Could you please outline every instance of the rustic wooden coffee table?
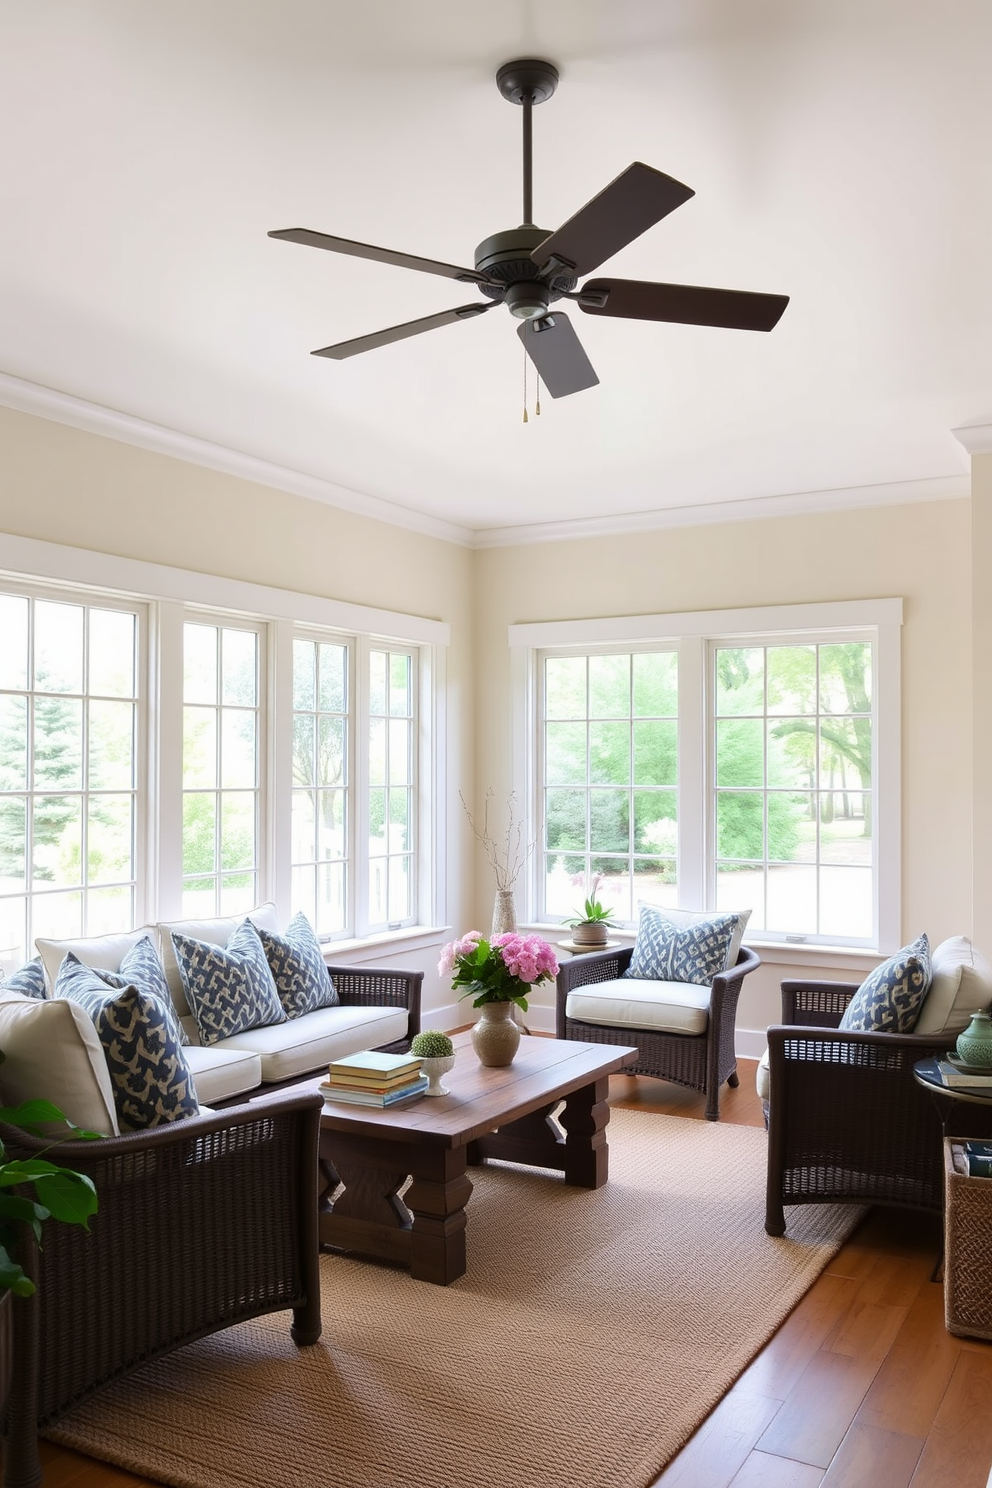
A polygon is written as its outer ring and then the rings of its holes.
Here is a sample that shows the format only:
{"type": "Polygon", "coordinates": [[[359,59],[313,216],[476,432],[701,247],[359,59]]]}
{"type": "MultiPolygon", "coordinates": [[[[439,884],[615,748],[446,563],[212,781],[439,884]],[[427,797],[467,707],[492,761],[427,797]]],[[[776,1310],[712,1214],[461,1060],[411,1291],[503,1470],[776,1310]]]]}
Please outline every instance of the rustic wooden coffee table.
{"type": "Polygon", "coordinates": [[[596,1189],[608,1181],[608,1077],[636,1055],[636,1048],[529,1037],[524,1039],[510,1067],[483,1068],[470,1047],[460,1050],[454,1067],[445,1077],[449,1096],[417,1099],[386,1110],[326,1101],[321,1119],[319,1225],[321,1245],[406,1265],[415,1279],[447,1285],[466,1270],[466,1205],[473,1188],[466,1167],[491,1157],[562,1171],[567,1184],[596,1189]],[[412,1181],[402,1200],[398,1192],[409,1176],[412,1181]],[[554,1120],[551,1113],[564,1100],[564,1107],[554,1120]]]}

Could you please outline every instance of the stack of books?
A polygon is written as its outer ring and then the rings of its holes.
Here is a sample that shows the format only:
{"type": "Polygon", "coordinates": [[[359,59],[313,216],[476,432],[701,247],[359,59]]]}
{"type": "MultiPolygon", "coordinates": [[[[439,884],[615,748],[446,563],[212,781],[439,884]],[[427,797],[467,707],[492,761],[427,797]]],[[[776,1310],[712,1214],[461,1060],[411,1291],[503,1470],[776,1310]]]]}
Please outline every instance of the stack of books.
{"type": "Polygon", "coordinates": [[[992,1142],[975,1140],[964,1140],[961,1145],[968,1165],[969,1176],[976,1177],[992,1178],[992,1142]]]}
{"type": "Polygon", "coordinates": [[[937,1065],[942,1083],[949,1089],[966,1090],[976,1094],[992,1096],[992,1069],[985,1071],[966,1069],[946,1058],[937,1060],[937,1065]]]}
{"type": "Polygon", "coordinates": [[[385,1107],[421,1094],[428,1088],[428,1078],[422,1074],[420,1060],[413,1056],[372,1051],[363,1051],[333,1062],[328,1066],[328,1078],[319,1085],[325,1099],[369,1106],[385,1107]]]}

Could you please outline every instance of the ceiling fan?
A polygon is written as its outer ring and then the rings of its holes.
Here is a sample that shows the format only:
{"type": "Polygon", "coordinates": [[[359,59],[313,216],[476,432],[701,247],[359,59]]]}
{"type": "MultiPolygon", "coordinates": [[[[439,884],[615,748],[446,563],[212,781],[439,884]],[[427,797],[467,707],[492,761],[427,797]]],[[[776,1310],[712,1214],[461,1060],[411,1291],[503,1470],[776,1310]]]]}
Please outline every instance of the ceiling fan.
{"type": "Polygon", "coordinates": [[[341,360],[451,323],[472,318],[503,303],[522,322],[517,333],[552,398],[565,396],[598,384],[598,378],[566,314],[549,309],[559,299],[573,300],[587,314],[770,332],[788,304],[788,296],[634,280],[596,278],[578,286],[577,282],[695,194],[692,189],[651,167],[636,161],[554,232],[533,225],[532,109],[555,94],[559,71],[546,60],[524,59],[503,64],[495,78],[502,97],[523,108],[523,221],[520,226],[494,234],[476,247],[474,270],[301,228],[273,230],[267,236],[472,283],[487,298],[316,350],[311,354],[341,360]]]}

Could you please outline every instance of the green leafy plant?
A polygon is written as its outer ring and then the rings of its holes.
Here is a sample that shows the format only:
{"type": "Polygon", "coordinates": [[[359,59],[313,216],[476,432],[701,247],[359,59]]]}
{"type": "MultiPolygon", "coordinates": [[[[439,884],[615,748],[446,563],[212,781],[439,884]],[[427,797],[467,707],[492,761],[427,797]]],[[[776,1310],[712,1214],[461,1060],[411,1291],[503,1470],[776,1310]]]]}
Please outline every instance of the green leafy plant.
{"type": "Polygon", "coordinates": [[[597,899],[590,897],[585,900],[582,912],[577,912],[575,916],[563,922],[568,926],[573,927],[588,924],[601,924],[609,927],[617,923],[612,908],[604,907],[597,899]]]}
{"type": "MultiPolygon", "coordinates": [[[[31,1295],[36,1288],[16,1258],[17,1240],[27,1225],[40,1245],[43,1224],[50,1219],[88,1229],[88,1220],[98,1209],[98,1200],[94,1184],[88,1176],[49,1162],[40,1156],[22,1159],[8,1158],[4,1144],[0,1140],[0,1294],[8,1291],[22,1298],[31,1295]],[[16,1191],[23,1188],[32,1189],[35,1197],[16,1191]]],[[[95,1139],[99,1134],[84,1131],[71,1123],[57,1107],[45,1100],[32,1100],[13,1107],[0,1107],[0,1122],[20,1127],[34,1135],[44,1136],[41,1125],[60,1121],[77,1139],[95,1139]]]]}
{"type": "Polygon", "coordinates": [[[437,1030],[424,1030],[416,1035],[411,1042],[411,1054],[417,1057],[426,1058],[442,1058],[451,1056],[454,1052],[453,1042],[447,1034],[437,1030]]]}

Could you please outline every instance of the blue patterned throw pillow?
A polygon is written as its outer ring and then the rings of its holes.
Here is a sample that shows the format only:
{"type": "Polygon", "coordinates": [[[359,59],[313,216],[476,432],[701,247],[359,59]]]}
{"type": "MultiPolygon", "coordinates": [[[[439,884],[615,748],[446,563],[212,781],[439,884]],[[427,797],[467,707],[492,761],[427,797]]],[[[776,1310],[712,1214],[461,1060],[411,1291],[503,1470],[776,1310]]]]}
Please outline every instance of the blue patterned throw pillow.
{"type": "Polygon", "coordinates": [[[931,957],[928,936],[924,933],[875,969],[863,982],[846,1009],[839,1025],[841,1029],[860,1031],[908,1033],[914,1028],[932,979],[931,957]]]}
{"type": "Polygon", "coordinates": [[[150,1128],[198,1114],[198,1106],[193,1081],[182,1049],[172,1033],[170,1010],[157,997],[129,984],[120,989],[110,987],[102,976],[79,961],[71,951],[64,958],[56,978],[53,995],[78,1003],[91,1017],[103,1047],[120,1127],[135,1130],[150,1128]]]}
{"type": "Polygon", "coordinates": [[[189,1038],[175,1013],[165,973],[150,937],[145,936],[129,949],[116,973],[93,967],[97,976],[110,987],[121,988],[132,985],[147,994],[157,997],[163,1004],[174,1040],[181,1045],[189,1045],[189,1038]]]}
{"type": "Polygon", "coordinates": [[[42,958],[38,957],[24,965],[0,983],[0,993],[10,991],[39,1000],[47,998],[47,985],[42,958]]]}
{"type": "Polygon", "coordinates": [[[734,914],[699,920],[687,925],[677,925],[667,918],[662,910],[643,904],[631,961],[623,976],[631,978],[709,985],[716,974],[725,970],[729,948],[740,917],[734,914]]]}
{"type": "Polygon", "coordinates": [[[291,921],[283,936],[259,928],[259,934],[283,1008],[290,1020],[321,1008],[339,1005],[339,998],[323,958],[318,940],[306,916],[301,911],[291,921]]]}
{"type": "Polygon", "coordinates": [[[208,1045],[241,1032],[287,1021],[257,928],[247,918],[224,947],[200,941],[172,932],[172,939],[187,999],[194,1014],[202,1043],[208,1045]]]}

